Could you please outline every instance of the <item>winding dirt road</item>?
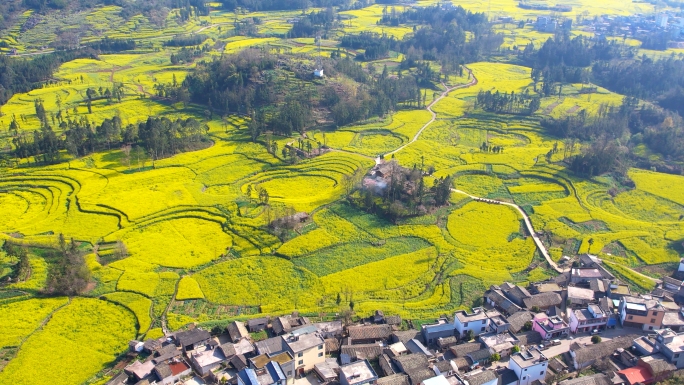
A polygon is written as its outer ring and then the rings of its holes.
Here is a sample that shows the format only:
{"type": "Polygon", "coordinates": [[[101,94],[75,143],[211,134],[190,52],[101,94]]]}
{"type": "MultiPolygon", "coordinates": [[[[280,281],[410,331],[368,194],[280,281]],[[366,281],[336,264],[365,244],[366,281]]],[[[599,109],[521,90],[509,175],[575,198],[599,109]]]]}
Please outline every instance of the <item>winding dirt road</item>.
{"type": "MultiPolygon", "coordinates": [[[[464,191],[456,189],[450,189],[454,192],[466,195],[476,201],[485,203],[506,205],[515,209],[522,215],[527,229],[533,239],[536,246],[544,257],[549,265],[558,273],[562,273],[568,270],[560,268],[551,258],[547,250],[535,231],[533,226],[529,217],[521,207],[513,203],[506,202],[474,196],[464,191]]],[[[449,93],[457,89],[466,88],[476,85],[478,81],[469,68],[465,67],[469,74],[470,81],[466,84],[450,87],[445,86],[446,90],[437,98],[432,101],[426,108],[433,116],[415,135],[411,141],[406,143],[394,150],[385,155],[395,154],[418,140],[420,136],[436,119],[437,115],[432,109],[433,105],[449,95],[449,93]]],[[[380,157],[375,158],[376,165],[385,161],[380,157]]]]}
{"type": "MultiPolygon", "coordinates": [[[[442,83],[447,89],[437,98],[432,101],[426,108],[432,115],[431,120],[426,123],[415,135],[413,139],[409,142],[404,144],[398,148],[386,154],[386,155],[390,155],[394,154],[403,149],[409,145],[417,141],[420,136],[426,128],[430,126],[436,119],[437,115],[432,109],[433,105],[440,101],[445,97],[452,91],[459,89],[466,88],[476,85],[479,81],[475,77],[470,69],[464,66],[468,72],[470,80],[471,79],[469,83],[456,86],[449,88],[443,83],[442,83]]],[[[379,156],[376,160],[377,165],[381,160],[379,156]]]]}

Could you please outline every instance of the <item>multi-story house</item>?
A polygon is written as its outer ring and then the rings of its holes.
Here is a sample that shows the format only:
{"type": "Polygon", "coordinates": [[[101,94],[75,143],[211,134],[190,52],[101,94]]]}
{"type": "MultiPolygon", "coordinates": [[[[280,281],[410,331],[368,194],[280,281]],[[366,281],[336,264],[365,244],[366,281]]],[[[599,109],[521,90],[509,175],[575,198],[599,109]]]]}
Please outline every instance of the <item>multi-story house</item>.
{"type": "Polygon", "coordinates": [[[479,307],[480,308],[473,308],[471,313],[463,310],[456,312],[454,316],[454,327],[456,331],[456,334],[462,338],[466,336],[472,330],[474,337],[484,333],[489,329],[490,321],[489,317],[483,308],[479,307]]]}
{"type": "Polygon", "coordinates": [[[295,361],[295,369],[298,375],[314,370],[314,365],[325,361],[325,343],[323,339],[315,333],[301,334],[296,334],[296,332],[285,337],[285,342],[295,361]]]}
{"type": "Polygon", "coordinates": [[[665,312],[665,308],[656,300],[629,296],[625,296],[620,299],[618,310],[620,319],[620,323],[624,326],[641,328],[643,330],[656,330],[661,328],[662,323],[665,312]]]}
{"type": "Polygon", "coordinates": [[[528,385],[536,381],[544,381],[548,367],[548,359],[536,348],[523,350],[512,355],[509,361],[508,368],[514,371],[518,379],[517,385],[528,385]]]}
{"type": "Polygon", "coordinates": [[[543,339],[548,340],[559,338],[569,335],[569,325],[562,319],[558,316],[548,317],[545,313],[540,313],[534,316],[532,329],[540,333],[543,339]]]}
{"type": "Polygon", "coordinates": [[[592,304],[585,309],[577,309],[569,312],[569,324],[571,333],[586,332],[596,329],[603,330],[606,326],[610,316],[602,310],[598,305],[592,304]]]}
{"type": "Polygon", "coordinates": [[[656,331],[655,350],[659,352],[665,356],[668,362],[675,365],[679,369],[684,368],[684,334],[678,334],[669,329],[664,329],[656,331]]]}

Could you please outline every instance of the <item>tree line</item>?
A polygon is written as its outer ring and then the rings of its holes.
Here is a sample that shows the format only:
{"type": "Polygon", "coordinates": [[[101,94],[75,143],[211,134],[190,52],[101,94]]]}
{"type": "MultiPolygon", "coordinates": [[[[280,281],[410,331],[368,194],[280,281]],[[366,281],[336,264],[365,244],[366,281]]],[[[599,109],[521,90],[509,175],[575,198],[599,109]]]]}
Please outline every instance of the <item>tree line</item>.
{"type": "Polygon", "coordinates": [[[27,159],[33,157],[38,162],[46,164],[58,163],[63,160],[62,149],[75,157],[82,157],[98,151],[106,150],[122,145],[129,167],[131,150],[135,150],[138,158],[148,156],[154,160],[166,157],[203,146],[208,140],[208,126],[193,118],[171,120],[164,117],[150,117],[144,122],[124,126],[117,115],[110,119],[106,119],[99,125],[91,123],[86,116],[72,120],[66,119],[61,126],[64,135],[58,136],[49,124],[44,124],[40,130],[36,130],[31,133],[24,131],[17,133],[13,139],[14,149],[13,154],[16,158],[27,159]]]}
{"type": "Polygon", "coordinates": [[[325,39],[328,31],[336,27],[338,23],[338,16],[333,7],[329,7],[324,10],[318,11],[319,12],[313,11],[298,19],[293,25],[288,33],[288,37],[293,38],[310,37],[314,37],[320,34],[325,39]]]}
{"type": "Polygon", "coordinates": [[[498,113],[520,114],[525,115],[530,115],[537,111],[540,107],[540,97],[535,95],[530,95],[527,89],[522,93],[516,94],[513,90],[510,94],[507,92],[501,93],[497,91],[493,93],[490,90],[486,91],[481,90],[478,94],[476,101],[476,107],[480,107],[486,111],[498,113]]]}
{"type": "Polygon", "coordinates": [[[60,51],[44,55],[39,55],[31,59],[18,59],[0,55],[0,105],[4,104],[16,93],[24,93],[39,87],[51,78],[60,65],[66,62],[79,58],[97,58],[97,51],[90,49],[80,49],[82,50],[68,51],[64,52],[60,51]]]}

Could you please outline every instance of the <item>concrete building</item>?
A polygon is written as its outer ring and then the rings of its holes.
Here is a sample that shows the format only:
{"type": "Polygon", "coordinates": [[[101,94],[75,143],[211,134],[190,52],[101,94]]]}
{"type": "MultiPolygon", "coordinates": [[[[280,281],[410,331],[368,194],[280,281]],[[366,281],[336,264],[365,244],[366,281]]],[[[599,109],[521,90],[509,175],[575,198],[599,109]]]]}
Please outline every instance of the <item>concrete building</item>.
{"type": "Polygon", "coordinates": [[[429,324],[424,324],[421,326],[421,330],[424,340],[428,345],[436,343],[437,339],[449,337],[454,336],[455,332],[454,324],[445,316],[438,319],[435,323],[429,324]]]}
{"type": "Polygon", "coordinates": [[[567,336],[569,333],[569,325],[562,319],[558,316],[549,317],[543,313],[538,313],[533,320],[533,330],[539,332],[543,339],[548,340],[555,339],[567,336]]]}
{"type": "Polygon", "coordinates": [[[362,360],[341,366],[339,368],[340,385],[363,385],[368,384],[372,385],[376,384],[378,377],[370,364],[367,360],[362,360]]]}
{"type": "Polygon", "coordinates": [[[602,330],[606,327],[609,317],[598,305],[592,304],[585,309],[577,309],[569,312],[569,324],[571,333],[584,332],[588,332],[595,329],[602,330]]]}
{"type": "Polygon", "coordinates": [[[454,329],[456,330],[456,334],[462,338],[465,337],[468,331],[472,331],[475,337],[486,332],[489,328],[490,322],[489,317],[484,309],[480,307],[478,308],[473,308],[471,313],[463,310],[456,312],[454,316],[454,329]]]}
{"type": "Polygon", "coordinates": [[[578,283],[587,282],[591,279],[602,279],[603,275],[600,270],[596,267],[589,268],[572,268],[570,274],[570,283],[578,283]]]}
{"type": "Polygon", "coordinates": [[[314,365],[325,361],[325,342],[321,337],[314,333],[304,334],[299,334],[293,333],[285,338],[285,342],[295,361],[295,369],[299,375],[310,371],[314,369],[314,365]]]}
{"type": "Polygon", "coordinates": [[[638,297],[625,296],[620,299],[618,310],[620,322],[623,326],[634,327],[638,327],[644,330],[655,330],[660,329],[665,313],[665,309],[658,300],[640,298],[638,297]]]}
{"type": "Polygon", "coordinates": [[[664,329],[656,331],[655,346],[656,350],[665,356],[669,362],[676,366],[679,369],[684,368],[684,334],[678,334],[669,329],[664,329]]]}
{"type": "Polygon", "coordinates": [[[508,368],[514,371],[518,379],[517,385],[527,385],[531,384],[535,381],[544,381],[548,367],[548,359],[536,348],[524,350],[512,355],[509,361],[508,368]]]}
{"type": "Polygon", "coordinates": [[[508,357],[512,352],[513,347],[520,344],[519,340],[512,334],[508,332],[504,333],[492,333],[484,334],[479,336],[480,341],[491,351],[498,354],[502,357],[508,357]]]}

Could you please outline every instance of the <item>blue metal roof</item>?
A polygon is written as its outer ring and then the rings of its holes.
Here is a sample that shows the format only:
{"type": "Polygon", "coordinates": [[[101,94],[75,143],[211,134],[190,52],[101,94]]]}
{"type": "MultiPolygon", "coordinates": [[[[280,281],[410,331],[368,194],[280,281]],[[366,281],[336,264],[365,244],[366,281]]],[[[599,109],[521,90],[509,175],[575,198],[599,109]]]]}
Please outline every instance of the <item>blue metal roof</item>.
{"type": "Polygon", "coordinates": [[[271,361],[266,364],[266,368],[270,375],[274,383],[287,380],[286,379],[286,377],[283,372],[280,366],[277,362],[271,361]]]}

